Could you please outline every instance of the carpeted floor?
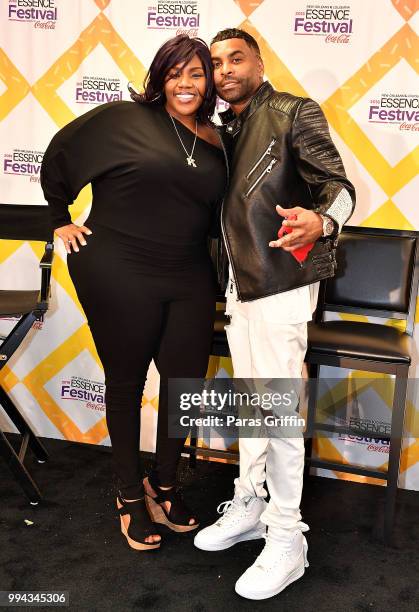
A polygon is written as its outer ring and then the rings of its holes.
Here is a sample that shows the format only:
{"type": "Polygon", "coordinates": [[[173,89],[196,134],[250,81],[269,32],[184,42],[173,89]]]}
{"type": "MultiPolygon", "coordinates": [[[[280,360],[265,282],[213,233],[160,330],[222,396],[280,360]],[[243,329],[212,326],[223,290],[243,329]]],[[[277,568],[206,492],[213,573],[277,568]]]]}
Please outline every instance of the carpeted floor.
{"type": "MultiPolygon", "coordinates": [[[[419,572],[417,548],[419,493],[400,491],[394,548],[385,547],[377,537],[377,517],[382,517],[383,488],[315,477],[307,478],[303,496],[303,519],[312,527],[308,535],[310,566],[303,577],[275,598],[259,602],[246,601],[234,593],[234,582],[252,562],[263,546],[263,540],[239,544],[226,551],[207,553],[193,547],[193,534],[180,535],[164,531],[164,541],[160,550],[143,553],[131,550],[120,533],[114,498],[109,484],[110,454],[108,449],[51,440],[43,440],[51,454],[48,464],[39,465],[28,458],[28,465],[46,497],[38,507],[30,507],[5,465],[0,459],[0,590],[66,590],[70,592],[70,609],[79,611],[136,610],[202,612],[221,612],[233,609],[318,612],[383,610],[412,611],[419,608],[417,587],[419,572]],[[34,525],[26,525],[25,519],[32,521],[34,525]]],[[[185,497],[202,518],[202,526],[215,520],[217,504],[231,497],[233,479],[237,473],[236,466],[199,461],[196,472],[188,469],[186,459],[182,466],[181,476],[186,486],[185,497]]]]}

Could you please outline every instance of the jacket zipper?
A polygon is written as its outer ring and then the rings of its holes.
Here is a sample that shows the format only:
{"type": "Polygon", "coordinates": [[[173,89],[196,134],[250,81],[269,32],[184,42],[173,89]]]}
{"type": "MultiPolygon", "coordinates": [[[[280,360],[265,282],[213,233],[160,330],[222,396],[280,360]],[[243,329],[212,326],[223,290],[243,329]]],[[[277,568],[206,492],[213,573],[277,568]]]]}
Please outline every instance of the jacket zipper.
{"type": "MultiPolygon", "coordinates": [[[[223,210],[224,206],[225,198],[223,198],[220,212],[221,218],[221,228],[224,242],[228,255],[228,262],[231,267],[238,297],[242,298],[241,297],[238,284],[230,249],[225,230],[223,220],[223,210]]],[[[227,175],[227,183],[229,183],[229,177],[230,177],[228,156],[222,138],[218,132],[217,133],[221,143],[226,163],[227,175]]]]}
{"type": "Polygon", "coordinates": [[[278,160],[274,157],[270,162],[269,164],[253,183],[250,187],[245,194],[245,197],[248,197],[250,194],[256,187],[265,175],[270,173],[273,167],[277,162],[278,160]]]}
{"type": "MultiPolygon", "coordinates": [[[[274,136],[268,146],[263,153],[258,159],[246,176],[246,180],[249,180],[250,177],[264,160],[266,156],[270,155],[272,148],[276,142],[277,139],[274,136]]],[[[268,166],[258,178],[251,186],[246,193],[245,196],[246,198],[256,186],[266,173],[270,172],[277,159],[273,158],[268,166]]],[[[231,257],[229,255],[229,262],[231,266],[235,282],[237,295],[239,299],[241,299],[241,295],[237,281],[231,257]]],[[[221,222],[222,229],[225,243],[227,245],[224,232],[223,223],[221,222]]],[[[230,255],[228,247],[227,246],[227,251],[230,255]]]]}
{"type": "Polygon", "coordinates": [[[247,181],[249,179],[251,175],[256,169],[260,164],[266,156],[271,154],[271,150],[273,146],[276,142],[276,138],[273,138],[267,148],[254,165],[249,172],[246,177],[247,181]]]}

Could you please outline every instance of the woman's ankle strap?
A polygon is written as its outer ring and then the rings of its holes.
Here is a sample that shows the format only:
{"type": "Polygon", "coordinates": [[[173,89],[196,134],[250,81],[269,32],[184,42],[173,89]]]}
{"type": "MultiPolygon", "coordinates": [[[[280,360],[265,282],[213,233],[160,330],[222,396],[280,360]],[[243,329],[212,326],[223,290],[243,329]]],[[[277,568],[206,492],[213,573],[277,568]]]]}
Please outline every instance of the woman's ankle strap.
{"type": "Polygon", "coordinates": [[[159,480],[157,476],[152,473],[148,478],[149,483],[157,495],[155,499],[156,503],[161,503],[161,502],[170,500],[175,489],[174,485],[168,489],[163,489],[159,480]]]}
{"type": "Polygon", "coordinates": [[[133,500],[125,499],[119,491],[117,498],[122,507],[119,510],[121,514],[126,514],[132,512],[135,508],[144,504],[144,495],[138,498],[133,500]]]}

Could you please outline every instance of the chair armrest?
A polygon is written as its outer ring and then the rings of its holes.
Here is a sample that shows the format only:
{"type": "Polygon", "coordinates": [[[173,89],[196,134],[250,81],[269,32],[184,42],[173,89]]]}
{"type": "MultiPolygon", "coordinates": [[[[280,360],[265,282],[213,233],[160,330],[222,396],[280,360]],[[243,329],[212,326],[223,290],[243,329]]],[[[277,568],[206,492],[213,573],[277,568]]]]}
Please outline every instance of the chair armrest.
{"type": "Polygon", "coordinates": [[[41,260],[40,261],[40,265],[41,269],[47,268],[51,268],[52,264],[53,257],[54,245],[52,242],[47,242],[45,248],[44,254],[41,260]]]}
{"type": "Polygon", "coordinates": [[[47,309],[50,293],[50,284],[51,272],[53,257],[54,246],[53,242],[47,242],[45,248],[44,254],[40,262],[40,267],[42,271],[41,276],[41,286],[39,300],[40,303],[43,303],[43,309],[47,309]]]}

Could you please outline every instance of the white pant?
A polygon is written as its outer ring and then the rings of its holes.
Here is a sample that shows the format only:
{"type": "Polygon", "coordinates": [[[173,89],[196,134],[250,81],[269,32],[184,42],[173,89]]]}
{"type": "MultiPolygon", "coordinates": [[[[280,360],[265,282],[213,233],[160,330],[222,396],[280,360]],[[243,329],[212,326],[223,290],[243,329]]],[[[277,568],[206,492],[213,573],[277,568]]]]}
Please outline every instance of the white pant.
{"type": "MultiPolygon", "coordinates": [[[[294,323],[274,322],[273,318],[259,317],[261,300],[244,303],[238,302],[234,285],[229,282],[226,313],[231,316],[231,323],[225,327],[233,362],[234,376],[238,378],[289,378],[300,379],[307,346],[307,322],[294,323]]],[[[235,494],[242,498],[249,496],[265,497],[267,493],[263,486],[266,479],[270,495],[270,499],[267,509],[261,516],[261,520],[269,526],[291,529],[297,527],[301,519],[300,506],[302,490],[304,462],[304,440],[302,435],[297,438],[284,437],[280,438],[239,438],[240,460],[240,475],[235,481],[235,494]]],[[[280,302],[273,303],[276,309],[280,308],[280,302]]],[[[277,319],[282,320],[279,311],[277,319]]],[[[286,298],[289,303],[289,294],[286,298]]]]}

